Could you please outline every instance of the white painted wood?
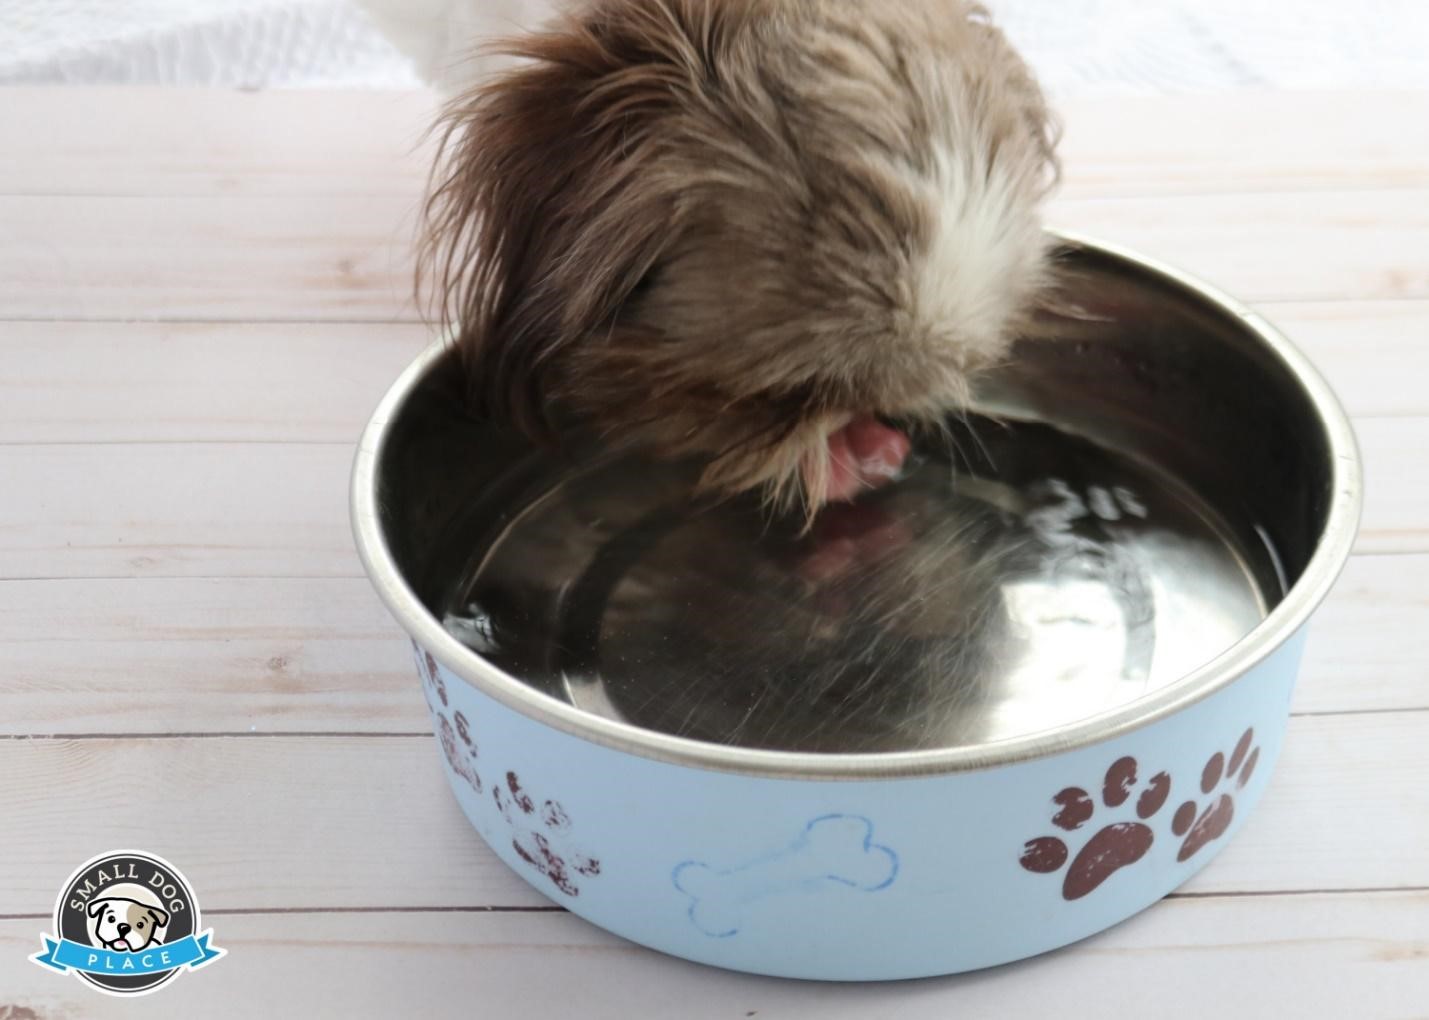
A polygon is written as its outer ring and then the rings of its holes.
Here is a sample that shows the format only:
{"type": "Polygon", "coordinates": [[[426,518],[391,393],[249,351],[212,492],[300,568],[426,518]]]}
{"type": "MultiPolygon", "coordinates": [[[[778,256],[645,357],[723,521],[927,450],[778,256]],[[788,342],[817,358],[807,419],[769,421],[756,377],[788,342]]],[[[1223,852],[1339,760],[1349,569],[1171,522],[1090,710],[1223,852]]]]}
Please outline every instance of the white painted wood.
{"type": "MultiPolygon", "coordinates": [[[[284,195],[407,194],[424,180],[431,149],[420,141],[439,104],[429,92],[341,91],[246,92],[191,88],[10,86],[0,107],[0,137],[27,139],[26,148],[0,151],[0,194],[68,195],[284,195]]],[[[1241,93],[1234,94],[1070,99],[1057,104],[1065,124],[1063,193],[1071,197],[1282,191],[1360,187],[1421,187],[1429,185],[1429,159],[1419,138],[1404,125],[1429,121],[1429,97],[1416,93],[1241,93]]]]}
{"type": "MultiPolygon", "coordinates": [[[[408,321],[417,317],[410,286],[411,251],[418,192],[364,197],[183,197],[0,196],[0,309],[6,319],[408,321]]],[[[1060,199],[1051,207],[1052,224],[1120,243],[1196,273],[1247,301],[1429,298],[1429,269],[1422,241],[1429,227],[1429,188],[1111,199],[1060,199]]]]}
{"type": "Polygon", "coordinates": [[[0,676],[5,695],[0,734],[271,732],[428,732],[430,724],[413,667],[410,646],[365,579],[127,578],[0,582],[0,676]]]}
{"type": "Polygon", "coordinates": [[[440,749],[434,737],[101,738],[70,740],[0,739],[0,801],[6,815],[5,854],[0,857],[0,914],[50,911],[58,885],[76,865],[108,847],[145,847],[175,862],[202,890],[203,901],[209,908],[543,906],[550,903],[491,854],[459,809],[440,768],[440,749]],[[158,775],[183,778],[182,783],[145,781],[158,775]]]}
{"type": "Polygon", "coordinates": [[[347,511],[347,489],[352,450],[346,445],[236,444],[0,445],[0,472],[5,494],[0,504],[0,578],[158,576],[357,576],[361,571],[351,539],[347,511]]]}
{"type": "Polygon", "coordinates": [[[238,196],[164,198],[84,196],[0,196],[0,305],[4,318],[72,319],[414,321],[410,262],[418,192],[406,195],[266,197],[238,196]]]}
{"type": "Polygon", "coordinates": [[[1422,779],[1429,767],[1429,712],[1394,712],[1377,714],[1293,718],[1282,759],[1263,803],[1222,855],[1184,888],[1186,892],[1217,893],[1286,890],[1429,887],[1429,791],[1422,779]]]}
{"type": "MultiPolygon", "coordinates": [[[[1429,995],[1429,895],[1422,892],[1168,901],[1106,933],[1052,954],[987,972],[910,982],[857,985],[787,981],[732,973],[677,960],[617,939],[566,913],[512,914],[441,913],[230,915],[207,911],[203,917],[229,955],[143,1001],[143,1016],[158,1018],[216,1015],[319,1017],[580,1017],[584,1020],[679,1017],[688,1020],[758,1020],[764,1018],[946,1020],[950,1017],[1056,1017],[1068,1020],[1104,1020],[1107,1016],[1186,1020],[1275,1017],[1405,1020],[1424,1017],[1429,995]]],[[[135,1004],[99,997],[70,977],[62,978],[28,963],[44,920],[0,920],[0,1017],[133,1016],[135,1004]]]]}
{"type": "Polygon", "coordinates": [[[0,329],[0,380],[0,442],[275,441],[354,443],[379,399],[405,366],[436,336],[420,324],[146,323],[14,322],[0,329]]]}
{"type": "MultiPolygon", "coordinates": [[[[0,579],[55,577],[196,576],[360,576],[350,536],[346,507],[351,446],[229,443],[140,444],[0,445],[0,479],[5,479],[7,497],[0,501],[0,579]]],[[[1386,418],[1363,420],[1358,426],[1368,465],[1368,497],[1359,551],[1376,553],[1429,551],[1429,474],[1409,469],[1429,443],[1429,418],[1386,418]]]]}
{"type": "Polygon", "coordinates": [[[1324,605],[1312,619],[1307,647],[1292,709],[1299,713],[1429,709],[1429,678],[1425,678],[1429,655],[1429,627],[1425,627],[1429,580],[1429,555],[1395,555],[1353,557],[1324,605]]]}
{"type": "MultiPolygon", "coordinates": [[[[123,578],[0,582],[0,676],[5,679],[0,734],[122,734],[283,732],[426,732],[429,725],[404,636],[364,579],[123,578]]],[[[1429,630],[1422,626],[1424,577],[1429,576],[1429,555],[1357,557],[1315,620],[1293,709],[1300,714],[1429,708],[1423,665],[1429,661],[1429,630]]]]}
{"type": "Polygon", "coordinates": [[[1051,224],[1124,246],[1194,274],[1243,301],[1258,302],[1379,298],[1397,299],[1429,297],[1429,261],[1425,257],[1424,239],[1429,229],[1429,189],[1402,189],[1158,197],[1054,200],[1048,217],[1051,224]]]}
{"type": "Polygon", "coordinates": [[[1375,418],[1358,421],[1355,426],[1365,465],[1366,489],[1365,509],[1360,539],[1356,547],[1359,552],[1385,553],[1429,550],[1429,472],[1424,469],[1425,450],[1429,450],[1429,418],[1375,418]]]}
{"type": "MultiPolygon", "coordinates": [[[[142,846],[180,862],[214,909],[344,907],[535,906],[546,901],[494,859],[460,813],[439,769],[439,749],[433,737],[176,737],[62,740],[0,739],[0,803],[6,807],[6,853],[0,857],[0,913],[44,912],[69,868],[107,846],[142,846]],[[183,785],[146,783],[143,776],[184,776],[183,785]]],[[[1429,713],[1391,713],[1294,719],[1287,750],[1264,804],[1222,856],[1187,887],[1194,892],[1259,892],[1429,886],[1429,783],[1429,713]]]]}
{"type": "Polygon", "coordinates": [[[0,194],[22,195],[127,196],[348,195],[409,194],[423,183],[432,152],[421,140],[436,111],[437,99],[427,92],[294,90],[260,92],[201,88],[9,86],[0,107],[0,137],[27,142],[0,150],[0,194]]]}
{"type": "Polygon", "coordinates": [[[1265,304],[1259,310],[1311,358],[1353,416],[1404,416],[1429,414],[1429,387],[1423,384],[1429,377],[1429,301],[1405,300],[1374,302],[1332,302],[1265,304]]]}
{"type": "MultiPolygon", "coordinates": [[[[420,324],[153,323],[15,322],[0,331],[0,374],[0,443],[250,440],[352,442],[381,394],[435,334],[420,324]]],[[[1269,305],[1263,311],[1312,357],[1354,415],[1429,415],[1429,389],[1420,382],[1429,372],[1429,300],[1269,305]]]]}
{"type": "Polygon", "coordinates": [[[1068,107],[1067,176],[1055,221],[1145,250],[1254,301],[1319,363],[1356,415],[1369,466],[1368,509],[1358,556],[1314,624],[1286,755],[1264,804],[1232,846],[1178,897],[1101,937],[1038,961],[957,979],[886,986],[816,986],[722,974],[631,947],[563,913],[409,913],[411,907],[546,907],[548,902],[491,857],[454,806],[427,735],[426,720],[403,638],[360,576],[346,525],[346,480],[353,440],[379,394],[427,338],[409,298],[411,224],[430,150],[411,147],[433,106],[426,93],[237,93],[199,90],[5,89],[0,134],[26,143],[0,150],[0,545],[0,731],[0,919],[0,942],[0,1019],[106,1015],[129,1008],[28,963],[58,885],[75,863],[108,846],[139,845],[172,857],[193,878],[232,957],[142,1003],[148,1014],[511,1016],[908,1016],[1429,1017],[1429,702],[1422,671],[1429,660],[1429,478],[1418,466],[1429,439],[1424,336],[1429,329],[1429,148],[1405,126],[1429,115],[1429,96],[1276,95],[1079,102],[1068,107]],[[184,776],[179,792],[144,781],[147,775],[184,776]],[[34,733],[110,734],[88,739],[24,739],[34,733]]]}
{"type": "Polygon", "coordinates": [[[1065,168],[1062,190],[1067,197],[1128,196],[1429,186],[1429,152],[1405,125],[1429,118],[1429,94],[1292,93],[1237,91],[1229,94],[1106,98],[1083,97],[1059,104],[1066,128],[1061,150],[1065,168]]]}

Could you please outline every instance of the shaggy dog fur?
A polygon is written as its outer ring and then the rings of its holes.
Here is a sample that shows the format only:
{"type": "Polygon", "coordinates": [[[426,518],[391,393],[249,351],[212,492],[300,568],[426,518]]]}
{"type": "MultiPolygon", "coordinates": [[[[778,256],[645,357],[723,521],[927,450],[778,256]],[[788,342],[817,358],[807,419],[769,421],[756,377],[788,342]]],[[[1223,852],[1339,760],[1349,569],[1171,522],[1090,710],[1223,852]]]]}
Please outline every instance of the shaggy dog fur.
{"type": "Polygon", "coordinates": [[[1056,177],[1056,127],[1030,71],[978,6],[959,0],[585,0],[544,29],[499,47],[519,62],[451,101],[426,209],[425,282],[463,352],[479,411],[546,439],[571,419],[595,425],[612,442],[642,446],[660,457],[702,457],[705,489],[726,493],[758,488],[781,507],[802,503],[808,512],[895,473],[909,446],[890,424],[938,423],[966,401],[974,374],[1005,357],[1047,278],[1048,247],[1038,207],[1056,177]]]}

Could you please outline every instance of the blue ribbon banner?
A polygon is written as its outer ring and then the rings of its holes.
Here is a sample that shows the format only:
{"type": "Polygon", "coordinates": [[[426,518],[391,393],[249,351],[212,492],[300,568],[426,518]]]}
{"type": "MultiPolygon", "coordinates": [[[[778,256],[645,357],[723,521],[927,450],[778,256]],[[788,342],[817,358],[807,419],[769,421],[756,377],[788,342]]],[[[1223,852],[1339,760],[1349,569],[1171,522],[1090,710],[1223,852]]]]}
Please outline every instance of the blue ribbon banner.
{"type": "Polygon", "coordinates": [[[42,935],[46,951],[30,956],[33,961],[61,972],[75,970],[90,974],[115,976],[152,974],[187,966],[191,969],[201,966],[224,954],[226,950],[207,944],[212,935],[211,929],[195,937],[191,935],[173,943],[167,943],[136,952],[113,951],[81,944],[65,939],[56,940],[42,935]]]}

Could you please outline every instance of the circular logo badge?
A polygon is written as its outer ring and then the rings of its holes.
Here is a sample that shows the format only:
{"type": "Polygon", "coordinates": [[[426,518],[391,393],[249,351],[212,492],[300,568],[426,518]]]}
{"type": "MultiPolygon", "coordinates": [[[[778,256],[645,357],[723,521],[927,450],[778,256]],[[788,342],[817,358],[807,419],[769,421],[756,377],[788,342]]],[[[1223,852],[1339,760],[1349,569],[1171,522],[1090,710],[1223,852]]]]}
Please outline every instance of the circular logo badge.
{"type": "Polygon", "coordinates": [[[54,922],[56,937],[42,936],[47,950],[30,958],[38,964],[64,973],[70,971],[99,990],[114,995],[143,994],[157,990],[183,969],[194,969],[223,955],[224,951],[208,944],[213,932],[202,930],[198,903],[184,875],[162,857],[137,851],[115,851],[92,858],[73,873],[57,898],[54,922]]]}

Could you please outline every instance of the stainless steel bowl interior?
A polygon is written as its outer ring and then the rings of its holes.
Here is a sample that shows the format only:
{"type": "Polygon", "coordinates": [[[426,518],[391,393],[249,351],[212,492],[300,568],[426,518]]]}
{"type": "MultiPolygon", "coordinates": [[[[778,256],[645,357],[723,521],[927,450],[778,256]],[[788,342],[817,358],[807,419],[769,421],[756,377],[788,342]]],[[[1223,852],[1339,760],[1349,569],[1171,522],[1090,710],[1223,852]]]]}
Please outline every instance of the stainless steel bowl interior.
{"type": "Polygon", "coordinates": [[[837,586],[788,587],[737,626],[714,627],[750,596],[802,573],[823,549],[737,504],[694,515],[686,511],[687,472],[603,457],[597,445],[579,439],[562,460],[464,413],[456,359],[436,346],[396,384],[364,438],[354,473],[354,523],[360,550],[380,592],[406,628],[459,675],[516,709],[580,736],[647,756],[754,773],[829,777],[981,767],[1108,737],[1204,697],[1265,655],[1301,624],[1331,585],[1352,543],[1360,502],[1359,464],[1352,433],[1331,393],[1299,353],[1257,316],[1181,274],[1099,245],[1064,238],[1061,302],[977,396],[978,414],[944,464],[937,444],[912,478],[845,515],[917,522],[918,538],[893,572],[903,576],[955,536],[959,554],[937,560],[939,577],[992,578],[1005,607],[1010,577],[1030,591],[1054,578],[1114,595],[1070,700],[1053,712],[1038,681],[1062,652],[1055,642],[1014,661],[1007,614],[947,609],[915,626],[908,612],[876,602],[890,571],[870,568],[837,586]],[[826,644],[824,701],[788,684],[762,716],[750,707],[769,694],[769,682],[738,684],[785,648],[792,627],[807,646],[832,619],[844,629],[826,644]],[[1079,478],[1080,517],[1073,537],[1106,547],[1071,571],[1008,520],[1032,520],[1062,497],[1044,483],[1079,478]],[[502,599],[508,619],[539,621],[540,641],[496,641],[485,611],[452,612],[473,591],[502,599]],[[694,630],[665,609],[710,600],[712,590],[730,596],[694,630]],[[865,669],[850,686],[844,660],[872,645],[889,667],[865,669]],[[875,641],[890,615],[902,622],[897,641],[875,641]],[[1226,611],[1175,615],[1165,607],[1193,603],[1226,611]],[[1182,653],[1152,660],[1180,634],[1182,653]],[[826,725],[830,705],[843,705],[842,722],[826,725]]]}

